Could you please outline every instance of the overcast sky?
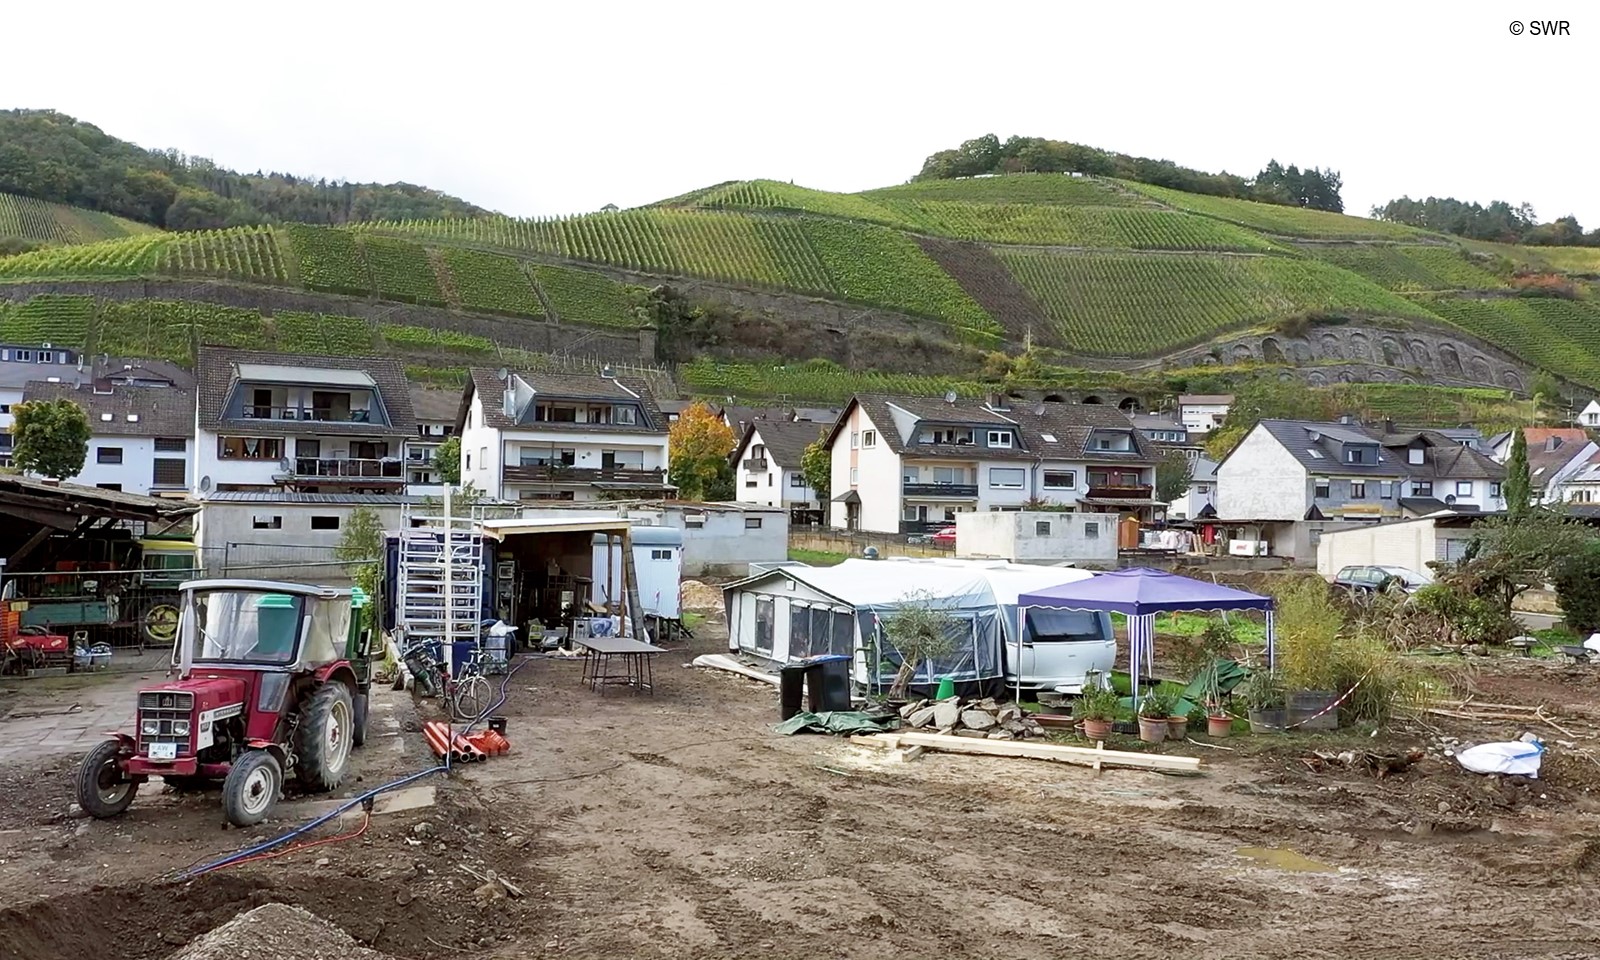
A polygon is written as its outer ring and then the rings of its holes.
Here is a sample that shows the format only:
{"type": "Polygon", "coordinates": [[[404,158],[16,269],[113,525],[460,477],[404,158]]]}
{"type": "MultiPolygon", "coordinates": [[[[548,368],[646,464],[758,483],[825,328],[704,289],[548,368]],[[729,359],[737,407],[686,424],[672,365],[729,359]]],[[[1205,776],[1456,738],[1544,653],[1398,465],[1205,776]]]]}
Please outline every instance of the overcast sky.
{"type": "Polygon", "coordinates": [[[1347,211],[1357,214],[1400,194],[1532,203],[1542,220],[1574,212],[1587,229],[1600,228],[1600,178],[1593,176],[1600,9],[1572,0],[1522,9],[1510,3],[987,3],[704,3],[420,4],[414,17],[401,4],[283,3],[7,4],[0,107],[53,107],[146,147],[173,147],[242,170],[275,170],[353,180],[418,182],[516,216],[546,215],[641,204],[724,180],[764,177],[842,192],[902,182],[917,172],[926,155],[984,133],[1043,136],[1249,176],[1271,159],[1341,170],[1347,211]],[[1517,17],[1573,17],[1570,36],[1511,35],[1517,17]]]}

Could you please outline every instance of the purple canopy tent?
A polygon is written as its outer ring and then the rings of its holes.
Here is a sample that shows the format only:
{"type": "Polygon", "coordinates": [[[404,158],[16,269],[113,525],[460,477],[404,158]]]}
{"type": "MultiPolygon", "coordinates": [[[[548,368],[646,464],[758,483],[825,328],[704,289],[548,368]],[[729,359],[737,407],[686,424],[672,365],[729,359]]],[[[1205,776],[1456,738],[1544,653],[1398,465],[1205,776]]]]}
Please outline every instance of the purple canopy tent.
{"type": "Polygon", "coordinates": [[[1261,610],[1266,614],[1265,632],[1269,670],[1275,668],[1275,644],[1274,599],[1152,568],[1128,568],[1018,596],[1017,656],[1020,664],[1026,610],[1033,607],[1064,610],[1124,613],[1128,621],[1132,694],[1136,709],[1139,699],[1140,653],[1144,653],[1147,669],[1153,671],[1154,616],[1159,613],[1192,611],[1261,610]]]}

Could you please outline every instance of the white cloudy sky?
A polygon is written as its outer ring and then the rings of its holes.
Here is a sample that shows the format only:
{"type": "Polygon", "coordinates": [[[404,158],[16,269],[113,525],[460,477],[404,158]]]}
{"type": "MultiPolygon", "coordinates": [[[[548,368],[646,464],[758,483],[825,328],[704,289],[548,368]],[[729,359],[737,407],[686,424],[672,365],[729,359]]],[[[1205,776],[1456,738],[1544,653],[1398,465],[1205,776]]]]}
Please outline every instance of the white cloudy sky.
{"type": "Polygon", "coordinates": [[[1270,159],[1340,169],[1350,213],[1403,194],[1531,202],[1544,220],[1574,212],[1588,229],[1600,227],[1600,180],[1589,171],[1596,145],[1594,64],[1600,61],[1600,10],[1578,0],[1542,4],[1361,2],[1335,4],[1146,2],[1138,4],[813,2],[804,4],[710,3],[415,4],[284,3],[9,4],[5,12],[6,54],[0,73],[0,107],[54,107],[147,147],[175,147],[243,170],[273,169],[345,179],[419,182],[517,216],[640,204],[727,179],[766,177],[832,190],[855,190],[904,181],[930,153],[987,132],[1064,139],[1249,175],[1270,159]],[[1572,17],[1571,37],[1511,36],[1509,22],[1530,17],[1572,17]]]}

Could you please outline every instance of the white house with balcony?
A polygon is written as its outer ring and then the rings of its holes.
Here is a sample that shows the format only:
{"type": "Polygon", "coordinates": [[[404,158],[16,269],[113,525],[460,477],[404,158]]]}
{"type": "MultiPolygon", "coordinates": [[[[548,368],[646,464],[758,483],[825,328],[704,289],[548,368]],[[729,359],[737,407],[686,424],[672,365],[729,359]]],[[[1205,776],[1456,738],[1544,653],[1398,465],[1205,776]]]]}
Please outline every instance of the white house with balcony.
{"type": "Polygon", "coordinates": [[[194,489],[201,498],[213,492],[402,493],[408,480],[404,459],[404,446],[417,432],[403,368],[398,361],[381,358],[316,357],[203,346],[197,359],[198,402],[196,407],[194,489]]]}
{"type": "Polygon", "coordinates": [[[749,422],[730,458],[735,467],[735,497],[739,502],[787,508],[794,523],[821,523],[826,508],[807,482],[801,470],[804,451],[826,433],[828,426],[815,422],[758,419],[749,422]]]}
{"type": "Polygon", "coordinates": [[[1187,432],[1193,434],[1204,434],[1216,429],[1223,423],[1235,399],[1233,395],[1181,395],[1178,399],[1178,419],[1187,432]]]}
{"type": "Polygon", "coordinates": [[[455,389],[444,389],[412,383],[409,389],[417,434],[405,442],[405,467],[407,475],[407,493],[417,496],[441,496],[443,489],[436,459],[438,447],[454,433],[456,420],[460,412],[461,392],[455,389]]]}
{"type": "Polygon", "coordinates": [[[461,479],[496,499],[531,501],[579,501],[660,496],[673,490],[667,482],[668,436],[667,422],[643,381],[610,376],[609,368],[598,374],[532,373],[473,368],[463,394],[456,426],[462,448],[461,479]]]}
{"type": "Polygon", "coordinates": [[[1018,510],[1029,504],[1049,504],[1081,512],[1125,513],[1144,517],[1163,505],[1151,498],[1155,453],[1123,413],[1105,405],[1019,402],[1015,407],[954,399],[858,396],[848,405],[828,437],[831,465],[830,526],[888,533],[921,533],[954,523],[960,512],[1018,510]]]}
{"type": "Polygon", "coordinates": [[[36,381],[26,385],[23,402],[68,399],[85,409],[91,432],[84,468],[69,482],[143,495],[183,497],[189,493],[189,471],[193,451],[195,395],[191,385],[175,383],[134,386],[101,382],[79,385],[36,381]]]}
{"type": "Polygon", "coordinates": [[[32,382],[44,382],[74,386],[89,379],[76,351],[47,345],[32,345],[0,344],[0,466],[10,465],[12,437],[9,431],[13,421],[11,407],[22,401],[25,388],[32,382]]]}

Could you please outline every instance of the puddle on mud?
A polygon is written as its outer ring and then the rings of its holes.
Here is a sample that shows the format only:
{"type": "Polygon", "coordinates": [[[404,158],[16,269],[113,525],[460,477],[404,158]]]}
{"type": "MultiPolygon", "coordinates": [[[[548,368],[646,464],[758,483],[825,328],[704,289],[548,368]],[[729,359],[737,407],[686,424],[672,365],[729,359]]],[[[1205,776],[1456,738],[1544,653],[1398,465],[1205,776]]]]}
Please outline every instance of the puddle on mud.
{"type": "Polygon", "coordinates": [[[1297,872],[1338,873],[1338,867],[1309,858],[1295,851],[1286,848],[1272,847],[1242,847],[1235,850],[1236,855],[1248,859],[1256,865],[1297,872]]]}

